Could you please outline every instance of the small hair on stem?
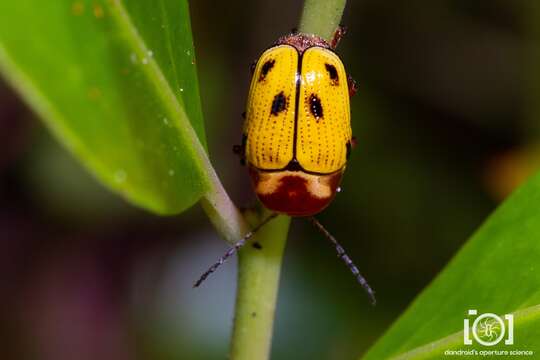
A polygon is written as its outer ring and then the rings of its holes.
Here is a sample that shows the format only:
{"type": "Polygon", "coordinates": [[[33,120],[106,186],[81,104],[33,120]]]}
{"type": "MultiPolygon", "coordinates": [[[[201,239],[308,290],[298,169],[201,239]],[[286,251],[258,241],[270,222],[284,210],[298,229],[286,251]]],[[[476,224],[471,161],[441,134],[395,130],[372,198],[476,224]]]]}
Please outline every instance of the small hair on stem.
{"type": "Polygon", "coordinates": [[[206,271],[201,275],[199,279],[195,282],[193,287],[199,287],[206,279],[210,275],[217,270],[217,268],[227,261],[226,260],[237,252],[241,248],[245,245],[247,241],[251,238],[266,224],[271,220],[277,217],[278,213],[273,213],[267,217],[260,223],[245,235],[242,239],[238,241],[223,255],[206,271]]]}
{"type": "Polygon", "coordinates": [[[313,217],[309,217],[309,221],[321,232],[322,232],[325,237],[332,242],[336,249],[339,258],[341,258],[349,268],[360,284],[364,289],[369,297],[371,301],[372,305],[376,305],[376,300],[374,292],[366,280],[361,274],[359,270],[350,258],[346,253],[344,249],[337,241],[324,227],[317,219],[313,217]]]}

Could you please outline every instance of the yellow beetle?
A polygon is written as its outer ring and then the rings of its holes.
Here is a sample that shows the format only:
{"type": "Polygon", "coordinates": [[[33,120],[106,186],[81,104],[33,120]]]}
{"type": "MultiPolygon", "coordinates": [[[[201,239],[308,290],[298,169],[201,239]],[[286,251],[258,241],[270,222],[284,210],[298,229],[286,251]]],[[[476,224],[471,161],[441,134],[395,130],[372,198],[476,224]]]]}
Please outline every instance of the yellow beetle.
{"type": "Polygon", "coordinates": [[[242,146],[237,148],[248,165],[250,176],[257,196],[267,209],[293,216],[311,216],[323,210],[333,199],[339,186],[353,142],[351,130],[349,96],[355,92],[354,84],[347,76],[343,63],[333,50],[339,39],[330,44],[318,36],[303,34],[290,34],[279,39],[275,45],[264,52],[255,65],[248,97],[242,146]]]}
{"type": "Polygon", "coordinates": [[[274,212],[237,242],[197,280],[194,286],[198,287],[202,282],[250,239],[258,230],[279,213],[295,216],[306,216],[334,244],[339,257],[343,260],[366,291],[374,305],[376,301],[374,292],[337,240],[312,216],[321,211],[332,201],[338,189],[354,140],[351,129],[349,97],[357,91],[353,80],[347,76],[343,63],[333,51],[345,31],[340,26],[330,43],[315,35],[293,33],[280,38],[275,45],[264,52],[254,66],[247,104],[242,144],[234,147],[234,151],[241,156],[242,163],[247,163],[253,186],[258,197],[265,207],[274,212]]]}

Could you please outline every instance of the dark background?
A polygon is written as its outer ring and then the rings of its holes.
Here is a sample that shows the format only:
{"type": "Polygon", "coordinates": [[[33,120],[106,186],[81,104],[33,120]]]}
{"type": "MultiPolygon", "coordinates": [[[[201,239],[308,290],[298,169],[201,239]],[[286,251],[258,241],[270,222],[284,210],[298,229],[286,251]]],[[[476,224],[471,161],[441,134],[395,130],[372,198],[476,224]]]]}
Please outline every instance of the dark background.
{"type": "MultiPolygon", "coordinates": [[[[533,1],[471,0],[429,0],[395,1],[366,0],[350,2],[343,20],[350,30],[338,50],[349,72],[359,83],[359,91],[352,101],[353,131],[359,143],[350,160],[340,195],[318,219],[340,240],[377,292],[379,305],[371,308],[365,295],[325,239],[300,218],[293,221],[283,267],[272,359],[355,359],[373,343],[438,272],[500,201],[540,164],[537,142],[540,110],[535,100],[540,84],[538,73],[538,30],[535,26],[540,13],[533,1]]],[[[226,249],[197,205],[180,216],[160,218],[134,208],[106,191],[49,136],[39,121],[5,83],[0,83],[0,320],[0,355],[1,359],[225,359],[232,322],[235,285],[235,261],[230,262],[196,291],[190,287],[195,278],[226,249]]],[[[227,189],[240,207],[254,203],[246,172],[230,150],[241,138],[242,113],[249,82],[249,64],[277,38],[297,26],[302,2],[272,1],[220,2],[197,0],[190,5],[211,158],[227,189]]]]}

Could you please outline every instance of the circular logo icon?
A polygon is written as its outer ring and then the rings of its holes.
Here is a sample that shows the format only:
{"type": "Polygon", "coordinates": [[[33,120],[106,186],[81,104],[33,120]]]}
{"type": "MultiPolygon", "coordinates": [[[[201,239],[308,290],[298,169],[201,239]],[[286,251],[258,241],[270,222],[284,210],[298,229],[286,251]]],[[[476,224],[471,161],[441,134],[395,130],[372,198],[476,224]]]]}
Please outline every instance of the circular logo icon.
{"type": "Polygon", "coordinates": [[[472,332],[473,336],[477,342],[485,346],[492,346],[497,344],[503,339],[505,332],[505,326],[503,321],[498,315],[491,313],[484,313],[475,319],[472,326],[472,332]]]}

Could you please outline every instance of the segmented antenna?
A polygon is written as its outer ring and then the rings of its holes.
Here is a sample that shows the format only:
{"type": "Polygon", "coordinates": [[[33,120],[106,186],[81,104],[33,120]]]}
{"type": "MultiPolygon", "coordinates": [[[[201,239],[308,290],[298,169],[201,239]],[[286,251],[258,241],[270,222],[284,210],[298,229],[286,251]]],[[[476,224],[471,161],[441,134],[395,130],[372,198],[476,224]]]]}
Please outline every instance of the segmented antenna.
{"type": "Polygon", "coordinates": [[[201,275],[199,279],[195,282],[193,287],[199,287],[206,279],[209,275],[216,271],[218,267],[225,263],[227,259],[236,253],[240,248],[244,246],[249,239],[254,235],[266,224],[271,220],[275,218],[279,214],[273,213],[266,218],[260,223],[250,231],[240,240],[235,243],[225,254],[220,257],[218,261],[213,264],[208,270],[201,275]]]}
{"type": "Polygon", "coordinates": [[[364,289],[369,297],[373,306],[376,302],[375,293],[369,285],[366,280],[361,274],[359,270],[346,253],[344,249],[337,241],[324,227],[317,219],[313,217],[309,217],[310,222],[329,240],[333,243],[336,249],[339,258],[341,258],[349,268],[360,284],[364,289]]]}

